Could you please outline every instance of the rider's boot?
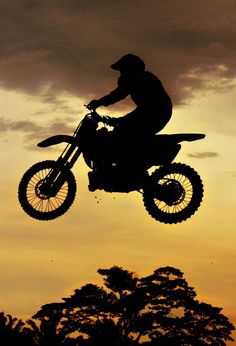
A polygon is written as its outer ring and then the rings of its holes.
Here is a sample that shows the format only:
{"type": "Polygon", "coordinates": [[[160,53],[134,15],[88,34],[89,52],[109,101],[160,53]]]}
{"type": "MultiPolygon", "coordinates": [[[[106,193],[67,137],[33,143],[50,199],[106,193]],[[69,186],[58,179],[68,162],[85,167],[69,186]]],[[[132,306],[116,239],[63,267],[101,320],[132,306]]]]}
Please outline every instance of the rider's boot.
{"type": "Polygon", "coordinates": [[[92,192],[98,189],[104,189],[105,184],[107,184],[110,179],[111,173],[111,169],[112,169],[111,165],[106,164],[103,162],[104,163],[100,163],[98,166],[88,173],[89,183],[88,187],[90,192],[91,190],[92,192]]]}
{"type": "Polygon", "coordinates": [[[89,182],[89,186],[88,184],[89,191],[93,192],[94,191],[101,188],[101,182],[98,180],[97,173],[96,171],[90,171],[88,174],[89,182]]]}

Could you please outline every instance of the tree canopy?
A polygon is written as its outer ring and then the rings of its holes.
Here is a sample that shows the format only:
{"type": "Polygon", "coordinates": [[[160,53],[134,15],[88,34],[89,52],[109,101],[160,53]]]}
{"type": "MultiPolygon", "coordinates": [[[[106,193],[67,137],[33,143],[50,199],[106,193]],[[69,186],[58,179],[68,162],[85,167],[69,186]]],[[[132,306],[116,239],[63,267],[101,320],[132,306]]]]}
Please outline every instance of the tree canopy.
{"type": "MultiPolygon", "coordinates": [[[[161,345],[168,346],[223,346],[228,341],[233,341],[231,335],[234,327],[227,317],[222,314],[222,309],[197,300],[194,288],[190,287],[179,269],[168,266],[156,269],[151,275],[141,278],[129,271],[116,266],[106,269],[99,269],[98,273],[103,277],[104,286],[100,286],[89,283],[76,290],[70,297],[65,297],[59,302],[43,305],[39,311],[30,320],[25,323],[4,315],[4,312],[0,316],[0,345],[5,336],[5,345],[12,345],[6,342],[6,335],[11,335],[27,338],[25,345],[40,346],[130,346],[138,345],[149,346],[161,345]]],[[[13,343],[17,345],[21,343],[13,343]]]]}

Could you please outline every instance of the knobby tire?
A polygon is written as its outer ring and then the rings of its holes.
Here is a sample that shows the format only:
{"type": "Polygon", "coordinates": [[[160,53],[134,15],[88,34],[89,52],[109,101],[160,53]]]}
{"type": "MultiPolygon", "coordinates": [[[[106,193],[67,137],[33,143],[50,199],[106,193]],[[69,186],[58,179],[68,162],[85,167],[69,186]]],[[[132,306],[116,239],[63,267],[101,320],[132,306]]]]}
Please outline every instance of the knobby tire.
{"type": "Polygon", "coordinates": [[[162,166],[158,169],[153,172],[149,179],[152,179],[152,182],[158,183],[166,179],[165,177],[172,177],[173,180],[178,177],[182,177],[180,183],[186,180],[187,181],[186,190],[188,189],[190,192],[187,200],[187,192],[184,198],[186,197],[186,200],[184,200],[180,203],[176,202],[174,206],[165,205],[165,203],[154,196],[152,189],[150,188],[150,184],[146,185],[143,190],[143,199],[144,205],[148,213],[155,219],[163,223],[170,224],[180,223],[180,222],[184,221],[190,217],[196,212],[200,205],[203,197],[204,192],[202,180],[196,171],[191,167],[185,164],[179,163],[173,163],[167,166],[162,166]]]}
{"type": "Polygon", "coordinates": [[[48,160],[37,163],[28,169],[23,176],[20,182],[18,192],[18,196],[20,204],[24,211],[30,216],[35,219],[42,220],[50,220],[55,219],[65,213],[69,209],[73,202],[76,194],[76,183],[75,178],[73,174],[68,168],[64,167],[58,167],[56,161],[48,160]],[[51,170],[57,168],[65,177],[65,181],[63,185],[55,197],[39,196],[36,192],[37,185],[41,182],[49,172],[51,170]]]}

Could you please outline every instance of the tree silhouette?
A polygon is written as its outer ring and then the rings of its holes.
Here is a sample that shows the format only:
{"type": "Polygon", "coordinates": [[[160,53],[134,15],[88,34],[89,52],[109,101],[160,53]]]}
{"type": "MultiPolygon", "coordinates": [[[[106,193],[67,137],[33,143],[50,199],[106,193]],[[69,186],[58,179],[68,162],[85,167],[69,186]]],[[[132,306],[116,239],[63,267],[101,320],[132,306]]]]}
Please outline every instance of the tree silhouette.
{"type": "Polygon", "coordinates": [[[25,328],[25,323],[21,320],[14,318],[9,314],[5,315],[5,313],[4,312],[0,312],[0,345],[9,346],[21,345],[28,346],[33,346],[31,335],[28,332],[27,328],[25,328]]]}
{"type": "Polygon", "coordinates": [[[33,318],[39,321],[39,324],[32,320],[28,320],[27,323],[30,328],[33,332],[33,338],[36,345],[45,346],[54,346],[65,345],[64,340],[65,342],[66,336],[65,332],[62,329],[61,322],[63,318],[63,308],[62,310],[63,304],[61,303],[53,303],[51,304],[46,304],[41,307],[41,310],[34,315],[33,318]]]}
{"type": "Polygon", "coordinates": [[[29,346],[133,346],[137,345],[150,346],[225,346],[227,341],[233,341],[231,335],[234,327],[227,317],[222,314],[222,309],[203,302],[199,302],[196,298],[196,292],[188,284],[180,270],[172,267],[163,267],[155,270],[152,275],[140,278],[132,272],[116,266],[106,269],[99,269],[98,273],[103,277],[104,286],[100,287],[93,284],[87,284],[76,290],[70,297],[62,298],[62,302],[43,305],[39,311],[27,323],[0,312],[0,345],[9,346],[16,346],[20,345],[29,346]]]}
{"type": "Polygon", "coordinates": [[[41,325],[49,323],[48,327],[51,331],[54,345],[75,345],[81,346],[86,345],[94,346],[107,345],[122,346],[141,345],[197,346],[210,345],[214,346],[225,345],[225,341],[233,341],[231,334],[234,327],[227,318],[221,313],[221,309],[205,303],[200,303],[196,298],[196,293],[183,277],[183,273],[178,269],[171,267],[165,267],[155,270],[152,275],[139,279],[135,274],[116,266],[109,269],[99,269],[98,273],[104,277],[104,287],[88,284],[74,291],[74,295],[63,299],[62,303],[44,305],[34,317],[40,321],[41,325]]]}

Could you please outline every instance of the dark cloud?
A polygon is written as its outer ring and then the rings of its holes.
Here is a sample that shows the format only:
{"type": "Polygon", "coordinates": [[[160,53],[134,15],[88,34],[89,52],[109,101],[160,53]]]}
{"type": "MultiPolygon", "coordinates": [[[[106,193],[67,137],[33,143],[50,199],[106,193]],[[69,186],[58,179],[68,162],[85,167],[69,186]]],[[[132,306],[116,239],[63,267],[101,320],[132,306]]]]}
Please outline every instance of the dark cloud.
{"type": "Polygon", "coordinates": [[[24,144],[27,149],[34,150],[37,143],[42,140],[55,134],[72,134],[75,129],[74,123],[74,119],[70,118],[63,118],[63,122],[61,119],[55,118],[41,125],[33,121],[27,120],[23,121],[19,121],[9,120],[2,118],[0,118],[0,136],[6,134],[10,132],[16,132],[23,135],[24,140],[24,144]]]}
{"type": "Polygon", "coordinates": [[[110,64],[127,52],[132,52],[141,56],[147,62],[147,67],[159,76],[176,102],[183,102],[192,92],[201,88],[230,88],[232,79],[236,77],[235,40],[236,2],[232,0],[197,1],[193,0],[151,0],[147,2],[142,0],[112,0],[108,1],[102,0],[93,1],[89,0],[46,0],[0,0],[0,85],[5,88],[25,91],[43,96],[45,101],[53,100],[53,94],[63,91],[89,99],[95,95],[99,96],[115,86],[117,74],[109,68],[110,64]]]}
{"type": "Polygon", "coordinates": [[[219,154],[215,152],[200,152],[196,153],[188,154],[189,157],[201,159],[210,158],[217,157],[219,154]]]}

